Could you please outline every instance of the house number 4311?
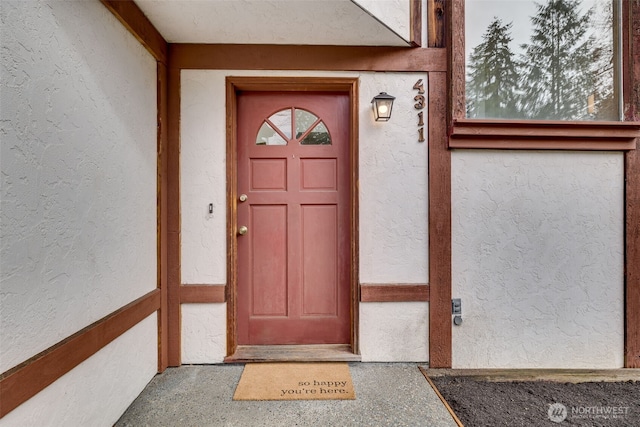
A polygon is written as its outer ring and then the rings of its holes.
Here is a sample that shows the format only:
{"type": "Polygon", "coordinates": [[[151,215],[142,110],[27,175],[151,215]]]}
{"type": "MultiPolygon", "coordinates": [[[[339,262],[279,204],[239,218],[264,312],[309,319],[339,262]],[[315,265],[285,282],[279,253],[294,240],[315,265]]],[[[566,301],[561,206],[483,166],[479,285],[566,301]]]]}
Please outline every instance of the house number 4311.
{"type": "MultiPolygon", "coordinates": [[[[413,89],[418,90],[418,94],[414,98],[415,103],[414,106],[417,110],[423,110],[425,106],[424,87],[422,78],[420,79],[414,84],[413,89]]],[[[418,111],[418,142],[425,142],[424,133],[424,124],[423,111],[418,111]]]]}

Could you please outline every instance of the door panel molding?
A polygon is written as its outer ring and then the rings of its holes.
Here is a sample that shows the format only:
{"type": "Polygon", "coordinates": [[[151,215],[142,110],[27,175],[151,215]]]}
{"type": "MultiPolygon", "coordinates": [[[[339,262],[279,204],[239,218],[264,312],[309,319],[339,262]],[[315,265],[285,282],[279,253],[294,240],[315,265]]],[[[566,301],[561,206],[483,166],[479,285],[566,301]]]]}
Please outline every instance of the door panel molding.
{"type": "Polygon", "coordinates": [[[342,92],[348,94],[350,119],[349,124],[349,179],[351,188],[350,207],[350,286],[351,348],[354,354],[359,354],[358,337],[359,306],[358,243],[358,78],[323,78],[305,77],[301,78],[283,77],[238,77],[228,76],[226,80],[226,127],[227,139],[226,143],[227,193],[227,356],[233,355],[238,346],[237,315],[238,309],[237,290],[238,276],[237,217],[237,203],[238,199],[237,188],[238,181],[237,154],[238,147],[237,134],[237,97],[239,91],[342,92]]]}

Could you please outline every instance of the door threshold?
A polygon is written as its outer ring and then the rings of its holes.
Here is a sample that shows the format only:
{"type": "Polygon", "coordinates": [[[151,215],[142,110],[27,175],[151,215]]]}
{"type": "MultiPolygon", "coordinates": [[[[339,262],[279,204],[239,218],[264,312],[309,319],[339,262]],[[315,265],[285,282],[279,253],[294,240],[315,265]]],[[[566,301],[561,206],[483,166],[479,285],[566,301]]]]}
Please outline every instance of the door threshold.
{"type": "Polygon", "coordinates": [[[356,362],[361,361],[361,356],[353,353],[351,346],[348,344],[327,344],[323,345],[287,345],[247,346],[243,345],[237,346],[236,350],[233,355],[227,356],[224,360],[225,363],[267,362],[335,362],[339,361],[350,362],[356,362]]]}

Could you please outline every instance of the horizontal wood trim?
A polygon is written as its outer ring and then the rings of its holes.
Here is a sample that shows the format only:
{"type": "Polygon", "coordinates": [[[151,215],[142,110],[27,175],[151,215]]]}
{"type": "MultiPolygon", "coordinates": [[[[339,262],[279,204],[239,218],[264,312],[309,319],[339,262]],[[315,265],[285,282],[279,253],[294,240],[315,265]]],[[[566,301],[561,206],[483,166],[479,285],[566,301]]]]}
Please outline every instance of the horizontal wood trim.
{"type": "Polygon", "coordinates": [[[230,91],[293,91],[297,92],[314,91],[329,91],[352,92],[357,85],[357,79],[334,77],[335,78],[315,77],[298,77],[294,79],[287,77],[264,77],[242,76],[231,76],[227,78],[227,84],[231,86],[230,91]]]}
{"type": "Polygon", "coordinates": [[[413,72],[446,71],[447,67],[446,49],[363,46],[276,45],[216,44],[170,44],[171,65],[183,69],[269,70],[359,71],[413,72]]]}
{"type": "Polygon", "coordinates": [[[525,149],[586,150],[632,150],[636,148],[636,141],[640,134],[640,122],[575,122],[553,121],[524,121],[460,119],[454,121],[449,141],[449,148],[525,149]]]}
{"type": "Polygon", "coordinates": [[[402,302],[429,301],[429,284],[360,284],[360,302],[402,302]]]}
{"type": "Polygon", "coordinates": [[[226,285],[221,285],[192,284],[188,285],[182,285],[180,288],[180,304],[189,303],[222,303],[226,302],[226,285]]]}
{"type": "Polygon", "coordinates": [[[131,328],[160,308],[160,290],[156,289],[110,314],[8,371],[0,375],[0,419],[87,359],[131,328]]]}
{"type": "Polygon", "coordinates": [[[166,41],[133,0],[101,0],[105,7],[111,11],[115,16],[130,32],[149,52],[156,60],[167,64],[168,45],[166,41]]]}

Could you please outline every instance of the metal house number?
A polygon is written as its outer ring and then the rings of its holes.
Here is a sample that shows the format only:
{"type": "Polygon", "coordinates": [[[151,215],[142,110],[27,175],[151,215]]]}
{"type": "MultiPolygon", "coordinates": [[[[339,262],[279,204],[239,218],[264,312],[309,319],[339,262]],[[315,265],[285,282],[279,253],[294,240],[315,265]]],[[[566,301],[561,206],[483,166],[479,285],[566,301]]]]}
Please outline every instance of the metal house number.
{"type": "MultiPolygon", "coordinates": [[[[425,106],[424,87],[422,78],[420,79],[413,85],[413,89],[418,90],[418,94],[414,98],[415,103],[414,106],[417,110],[423,110],[425,106]]],[[[418,142],[425,142],[424,133],[424,126],[423,111],[418,111],[418,142]]]]}

